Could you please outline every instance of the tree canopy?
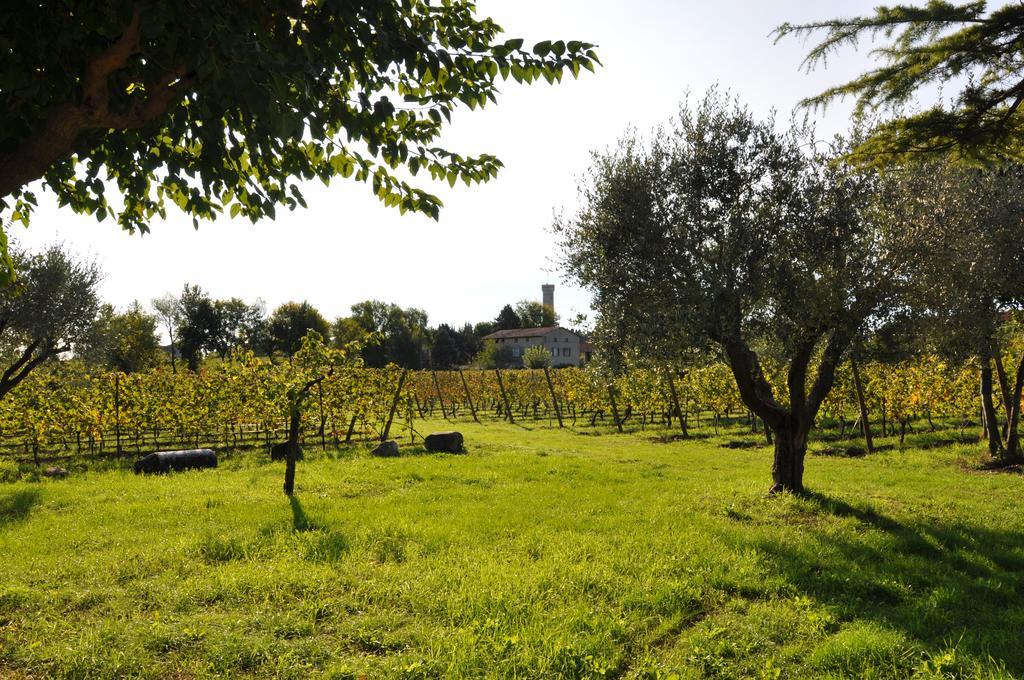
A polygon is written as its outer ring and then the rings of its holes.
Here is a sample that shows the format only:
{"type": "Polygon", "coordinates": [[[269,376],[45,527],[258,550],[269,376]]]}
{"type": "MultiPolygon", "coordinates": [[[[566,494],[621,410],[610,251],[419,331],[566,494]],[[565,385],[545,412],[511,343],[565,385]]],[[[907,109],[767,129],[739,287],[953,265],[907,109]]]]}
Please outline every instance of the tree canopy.
{"type": "Polygon", "coordinates": [[[1015,463],[1020,456],[1017,428],[1024,381],[1024,354],[1017,356],[1009,372],[1001,360],[1007,345],[1001,337],[1012,312],[1024,309],[1024,250],[1024,169],[1014,164],[996,171],[985,171],[942,162],[914,164],[889,174],[886,203],[889,207],[888,239],[906,258],[910,284],[907,295],[917,325],[937,351],[957,361],[976,356],[981,370],[981,393],[990,453],[1015,463]],[[993,364],[998,378],[1007,425],[1004,438],[1000,442],[993,397],[993,364]]]}
{"type": "Polygon", "coordinates": [[[321,339],[330,335],[330,326],[319,311],[307,301],[285,303],[276,308],[269,318],[269,335],[272,348],[289,356],[295,355],[303,346],[304,339],[313,331],[321,339]]]}
{"type": "Polygon", "coordinates": [[[505,305],[500,311],[493,324],[493,331],[516,329],[523,327],[523,323],[518,314],[511,305],[505,305]]]}
{"type": "MultiPolygon", "coordinates": [[[[346,334],[336,340],[336,344],[342,344],[344,336],[362,340],[361,354],[366,366],[379,368],[389,363],[394,363],[403,367],[417,369],[422,367],[429,349],[428,316],[425,311],[415,308],[402,308],[395,304],[374,300],[367,300],[351,306],[351,318],[356,326],[346,325],[346,334]],[[361,339],[351,331],[355,327],[362,328],[364,335],[361,339]]],[[[341,330],[346,322],[336,322],[335,330],[341,330]]]]}
{"type": "Polygon", "coordinates": [[[147,370],[160,365],[164,360],[156,333],[158,321],[156,317],[146,313],[136,301],[123,311],[119,311],[109,304],[102,305],[84,347],[75,350],[75,354],[90,363],[129,373],[147,370]]]}
{"type": "Polygon", "coordinates": [[[169,341],[169,355],[173,373],[177,372],[176,358],[179,351],[176,340],[178,332],[183,322],[183,312],[180,299],[170,292],[151,301],[151,305],[159,321],[167,332],[169,341]]]}
{"type": "Polygon", "coordinates": [[[777,433],[773,477],[775,490],[801,490],[807,434],[833,384],[835,369],[859,327],[877,309],[892,278],[891,263],[880,242],[878,224],[873,215],[873,175],[833,162],[833,155],[815,151],[813,129],[793,122],[781,133],[772,119],[758,120],[730,97],[712,92],[695,105],[685,104],[673,124],[646,140],[630,134],[609,152],[595,154],[591,173],[581,189],[582,206],[577,215],[557,222],[567,270],[593,292],[601,342],[651,361],[678,362],[695,349],[713,348],[730,366],[744,404],[777,433]],[[774,386],[761,358],[765,353],[785,359],[785,381],[774,386]]]}
{"type": "Polygon", "coordinates": [[[181,355],[191,370],[197,370],[205,352],[215,351],[215,341],[221,334],[221,321],[214,303],[209,294],[197,285],[185,284],[179,300],[181,315],[181,325],[178,332],[178,347],[181,355]]]}
{"type": "Polygon", "coordinates": [[[97,291],[102,273],[94,263],[77,260],[56,244],[35,255],[15,250],[12,257],[18,276],[17,283],[0,288],[0,356],[4,368],[0,376],[0,398],[15,387],[32,371],[44,362],[88,343],[99,305],[97,291]]]}
{"type": "Polygon", "coordinates": [[[521,322],[523,328],[532,328],[551,327],[557,324],[558,319],[554,309],[537,301],[523,300],[516,304],[515,311],[521,322]]]}
{"type": "Polygon", "coordinates": [[[472,108],[496,101],[501,80],[553,82],[599,63],[592,45],[581,41],[542,41],[527,49],[522,39],[504,39],[500,25],[478,14],[473,0],[325,0],[314,2],[160,2],[80,0],[59,5],[15,0],[0,15],[0,35],[4,36],[4,60],[0,75],[4,106],[0,113],[0,215],[27,224],[38,199],[32,183],[39,179],[63,206],[104,219],[111,216],[123,229],[146,231],[153,216],[164,216],[169,202],[198,221],[227,213],[256,220],[305,203],[297,180],[349,178],[368,183],[384,204],[437,217],[440,200],[408,182],[399,167],[414,175],[421,171],[448,182],[481,182],[495,176],[502,163],[492,155],[465,156],[437,145],[445,125],[459,106],[472,108]]]}
{"type": "Polygon", "coordinates": [[[849,155],[872,162],[890,162],[930,152],[944,152],[958,158],[980,163],[1024,159],[1024,120],[1020,107],[1024,99],[1024,72],[1021,67],[1020,41],[1024,30],[1024,5],[1010,2],[990,12],[986,1],[956,2],[929,0],[924,6],[881,5],[869,16],[833,19],[803,24],[784,24],[775,30],[777,40],[789,36],[804,37],[825,34],[810,50],[803,64],[809,70],[824,65],[843,48],[856,46],[865,39],[886,41],[870,51],[879,65],[849,81],[804,100],[805,106],[820,107],[847,97],[855,99],[858,115],[892,110],[896,115],[880,123],[849,155]],[[930,86],[955,90],[955,95],[922,108],[917,100],[930,86]]]}

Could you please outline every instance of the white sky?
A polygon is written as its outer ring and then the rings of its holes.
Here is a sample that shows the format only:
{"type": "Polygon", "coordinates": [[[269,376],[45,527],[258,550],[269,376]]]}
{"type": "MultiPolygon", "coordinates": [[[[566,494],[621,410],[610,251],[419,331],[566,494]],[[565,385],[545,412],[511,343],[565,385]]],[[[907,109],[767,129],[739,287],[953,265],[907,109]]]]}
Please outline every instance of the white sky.
{"type": "MultiPolygon", "coordinates": [[[[734,91],[759,114],[774,108],[784,120],[800,99],[861,72],[868,63],[863,52],[844,51],[823,70],[807,75],[798,69],[806,47],[793,38],[774,46],[768,33],[779,24],[870,12],[876,0],[832,0],[820,2],[785,0],[479,0],[480,10],[529,45],[543,39],[579,39],[596,43],[605,68],[555,86],[506,84],[497,106],[458,113],[446,139],[447,148],[463,153],[493,152],[507,165],[496,181],[480,186],[421,184],[444,200],[440,222],[399,213],[376,202],[368,186],[338,179],[328,188],[311,183],[304,186],[309,210],[281,211],[277,220],[258,223],[225,218],[193,230],[191,220],[170,208],[167,221],[154,222],[145,238],[119,231],[115,224],[57,209],[45,196],[28,231],[15,227],[13,236],[30,249],[60,240],[82,255],[95,257],[107,273],[101,295],[118,306],[180,290],[185,282],[197,283],[216,297],[263,298],[269,310],[287,300],[309,300],[329,318],[347,314],[352,303],[373,298],[427,310],[431,324],[491,320],[504,304],[539,297],[542,282],[556,283],[556,308],[563,319],[589,309],[589,295],[564,283],[561,272],[553,270],[554,250],[550,227],[554,210],[574,211],[577,180],[587,168],[590,151],[610,145],[631,125],[645,132],[672,116],[687,89],[698,96],[715,83],[734,91]]],[[[835,106],[818,119],[819,134],[824,138],[847,128],[849,106],[835,106]]]]}

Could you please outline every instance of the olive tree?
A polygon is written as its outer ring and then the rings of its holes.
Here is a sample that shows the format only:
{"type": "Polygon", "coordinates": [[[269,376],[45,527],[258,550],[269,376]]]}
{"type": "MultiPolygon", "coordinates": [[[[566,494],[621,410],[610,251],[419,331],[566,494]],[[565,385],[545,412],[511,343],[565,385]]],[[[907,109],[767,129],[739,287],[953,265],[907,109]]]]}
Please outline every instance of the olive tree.
{"type": "Polygon", "coordinates": [[[566,268],[579,283],[593,292],[600,339],[616,349],[677,358],[709,346],[730,365],[744,404],[776,434],[772,491],[801,491],[808,436],[823,401],[832,387],[836,368],[858,329],[881,305],[889,288],[891,260],[882,247],[872,205],[874,176],[836,163],[817,151],[812,128],[796,122],[780,133],[773,118],[758,120],[732,98],[713,91],[695,105],[684,103],[676,120],[647,140],[628,134],[615,148],[594,155],[592,168],[581,188],[581,207],[576,215],[555,220],[566,268]],[[787,364],[786,390],[776,393],[764,375],[757,348],[778,347],[787,364]]]}
{"type": "Polygon", "coordinates": [[[956,359],[977,356],[980,366],[980,391],[990,454],[1006,462],[1017,462],[1021,456],[1018,438],[1021,396],[1024,391],[1024,354],[1016,357],[1008,372],[1001,358],[1009,347],[1004,336],[1011,327],[1010,315],[1024,305],[1024,169],[1016,165],[997,170],[979,170],[938,160],[904,167],[891,173],[886,184],[886,204],[889,208],[888,240],[905,253],[911,282],[909,299],[918,321],[938,349],[956,359]],[[993,397],[993,383],[998,384],[1006,418],[1005,436],[1001,440],[993,397]]]}
{"type": "Polygon", "coordinates": [[[39,253],[32,254],[13,249],[12,258],[17,276],[15,283],[0,288],[0,391],[0,397],[11,391],[38,366],[89,342],[93,325],[99,309],[97,291],[102,274],[95,263],[76,260],[61,247],[54,245],[39,253]]]}

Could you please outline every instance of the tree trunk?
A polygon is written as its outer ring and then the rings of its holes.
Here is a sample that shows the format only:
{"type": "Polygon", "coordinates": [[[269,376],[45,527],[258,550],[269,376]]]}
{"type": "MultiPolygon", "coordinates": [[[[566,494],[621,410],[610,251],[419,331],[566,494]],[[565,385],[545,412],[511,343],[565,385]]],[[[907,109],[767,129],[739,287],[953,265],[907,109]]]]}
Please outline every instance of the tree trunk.
{"type": "Polygon", "coordinates": [[[887,436],[887,418],[886,401],[883,396],[881,399],[881,428],[883,437],[887,436]]]}
{"type": "Polygon", "coordinates": [[[793,422],[793,418],[789,417],[781,427],[775,430],[775,448],[772,472],[773,480],[773,487],[769,490],[772,494],[786,491],[794,493],[803,493],[803,479],[804,459],[806,454],[808,435],[808,429],[793,422]]]}
{"type": "Polygon", "coordinates": [[[298,408],[293,408],[290,415],[289,432],[287,443],[288,445],[285,476],[283,488],[285,494],[289,496],[293,495],[296,462],[299,445],[298,444],[300,425],[300,414],[298,408]]]}
{"type": "Polygon", "coordinates": [[[1013,391],[1008,394],[1007,400],[1007,424],[1005,442],[1006,460],[1015,461],[1020,458],[1018,427],[1020,416],[1020,406],[1022,394],[1024,390],[1024,356],[1022,356],[1018,365],[1013,391]]]}
{"type": "Polygon", "coordinates": [[[172,368],[172,374],[176,375],[176,347],[175,340],[173,334],[169,332],[170,350],[170,357],[172,368]]]}
{"type": "Polygon", "coordinates": [[[1002,453],[1002,448],[992,395],[993,381],[993,376],[991,362],[987,356],[982,359],[980,382],[980,391],[982,400],[985,422],[985,429],[987,437],[989,454],[995,457],[1000,457],[1002,453]]]}
{"type": "Polygon", "coordinates": [[[678,418],[682,434],[684,438],[688,437],[686,420],[681,408],[677,390],[675,385],[673,376],[670,371],[667,378],[668,385],[670,389],[670,394],[674,410],[678,418]]]}
{"type": "Polygon", "coordinates": [[[995,346],[992,353],[994,366],[995,367],[1002,401],[1006,418],[1003,425],[1002,434],[1004,441],[1008,438],[1009,425],[1011,418],[1011,411],[1012,401],[1010,394],[1008,379],[1001,357],[999,348],[997,344],[993,343],[995,346]]]}

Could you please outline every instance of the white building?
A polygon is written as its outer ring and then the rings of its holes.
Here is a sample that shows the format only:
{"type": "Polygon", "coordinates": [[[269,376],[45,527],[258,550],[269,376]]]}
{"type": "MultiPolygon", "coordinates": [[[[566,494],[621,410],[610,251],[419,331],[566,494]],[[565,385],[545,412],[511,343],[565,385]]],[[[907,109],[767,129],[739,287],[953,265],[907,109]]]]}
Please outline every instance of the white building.
{"type": "Polygon", "coordinates": [[[523,367],[523,354],[528,347],[540,345],[544,347],[552,354],[552,367],[577,366],[581,363],[581,337],[572,331],[559,327],[544,327],[540,328],[512,329],[497,331],[484,337],[485,341],[496,343],[500,347],[510,347],[514,366],[523,367]]]}

